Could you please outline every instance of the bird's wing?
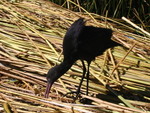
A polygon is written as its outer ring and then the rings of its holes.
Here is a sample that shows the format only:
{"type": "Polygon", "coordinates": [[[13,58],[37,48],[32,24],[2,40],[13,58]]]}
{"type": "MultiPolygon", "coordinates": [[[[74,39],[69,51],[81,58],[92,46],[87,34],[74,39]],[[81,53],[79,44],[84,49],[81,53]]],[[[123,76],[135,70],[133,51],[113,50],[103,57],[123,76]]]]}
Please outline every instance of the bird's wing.
{"type": "Polygon", "coordinates": [[[112,30],[103,28],[99,28],[91,26],[85,26],[80,35],[78,38],[78,46],[77,44],[78,51],[81,51],[83,53],[84,52],[88,54],[96,54],[96,55],[102,51],[102,52],[109,47],[109,43],[111,47],[113,42],[111,39],[112,34],[112,30]]]}
{"type": "Polygon", "coordinates": [[[63,41],[63,53],[65,58],[71,55],[71,53],[73,53],[75,51],[78,44],[78,41],[77,43],[79,36],[80,38],[80,34],[81,34],[84,27],[85,22],[83,18],[79,18],[81,19],[76,20],[67,31],[63,41]]]}

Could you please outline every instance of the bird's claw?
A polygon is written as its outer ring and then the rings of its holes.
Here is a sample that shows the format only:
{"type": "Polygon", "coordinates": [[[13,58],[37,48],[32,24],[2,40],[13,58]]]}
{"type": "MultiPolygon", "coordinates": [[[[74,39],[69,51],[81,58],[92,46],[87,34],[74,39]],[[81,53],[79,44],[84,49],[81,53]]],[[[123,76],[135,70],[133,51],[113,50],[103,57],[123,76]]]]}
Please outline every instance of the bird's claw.
{"type": "Polygon", "coordinates": [[[79,102],[84,103],[89,103],[90,105],[91,102],[92,101],[86,98],[82,98],[80,94],[82,92],[72,91],[67,93],[63,96],[70,98],[74,99],[73,100],[74,103],[79,97],[79,102]]]}
{"type": "Polygon", "coordinates": [[[72,91],[67,93],[64,95],[66,97],[73,98],[73,100],[76,100],[79,96],[80,98],[80,93],[76,91],[72,91]]]}

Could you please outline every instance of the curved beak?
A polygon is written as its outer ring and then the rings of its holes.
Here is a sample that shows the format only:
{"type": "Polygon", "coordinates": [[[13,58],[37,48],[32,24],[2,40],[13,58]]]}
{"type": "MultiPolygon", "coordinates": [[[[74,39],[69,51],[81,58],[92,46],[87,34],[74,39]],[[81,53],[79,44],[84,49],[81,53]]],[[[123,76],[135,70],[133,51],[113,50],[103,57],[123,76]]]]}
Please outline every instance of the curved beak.
{"type": "Polygon", "coordinates": [[[52,85],[52,83],[47,83],[46,89],[44,97],[47,98],[49,97],[49,93],[52,85]]]}

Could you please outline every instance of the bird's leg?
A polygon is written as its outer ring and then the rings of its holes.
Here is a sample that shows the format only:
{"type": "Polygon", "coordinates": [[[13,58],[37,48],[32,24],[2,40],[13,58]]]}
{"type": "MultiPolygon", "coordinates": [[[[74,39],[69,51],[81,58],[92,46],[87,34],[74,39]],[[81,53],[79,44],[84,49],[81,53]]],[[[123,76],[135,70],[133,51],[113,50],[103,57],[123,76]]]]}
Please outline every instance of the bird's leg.
{"type": "Polygon", "coordinates": [[[86,78],[87,76],[87,82],[86,91],[86,95],[88,95],[88,91],[89,83],[89,71],[90,63],[92,62],[88,62],[88,66],[87,73],[86,78]]]}
{"type": "MultiPolygon", "coordinates": [[[[89,83],[89,69],[91,61],[87,61],[88,64],[86,77],[87,81],[86,88],[86,95],[88,95],[88,91],[89,83]]],[[[90,100],[86,98],[83,98],[79,101],[82,103],[91,103],[91,100],[90,100]]]]}
{"type": "Polygon", "coordinates": [[[64,95],[64,96],[68,96],[67,95],[72,93],[76,93],[76,95],[74,99],[74,101],[78,98],[80,91],[82,83],[85,77],[86,69],[85,65],[83,60],[81,60],[83,67],[83,72],[81,80],[77,90],[75,91],[77,92],[71,92],[64,95]]]}
{"type": "Polygon", "coordinates": [[[84,79],[85,78],[86,68],[83,60],[81,60],[83,67],[83,74],[79,85],[77,90],[76,99],[78,98],[80,91],[81,86],[84,79]]]}

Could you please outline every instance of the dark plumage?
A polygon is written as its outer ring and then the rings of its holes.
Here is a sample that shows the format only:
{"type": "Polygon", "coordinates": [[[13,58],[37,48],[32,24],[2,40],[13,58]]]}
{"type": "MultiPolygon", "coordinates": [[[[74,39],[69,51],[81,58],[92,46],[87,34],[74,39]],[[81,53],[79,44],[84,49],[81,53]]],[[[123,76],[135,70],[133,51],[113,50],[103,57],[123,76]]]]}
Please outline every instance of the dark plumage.
{"type": "Polygon", "coordinates": [[[84,62],[84,60],[87,61],[88,65],[87,74],[87,96],[88,94],[88,84],[89,72],[89,68],[91,61],[95,59],[96,56],[103,54],[104,51],[109,48],[120,45],[112,40],[111,41],[112,31],[111,29],[99,28],[91,26],[85,26],[85,22],[83,18],[80,18],[74,22],[68,30],[64,38],[63,43],[63,49],[64,59],[62,63],[52,68],[48,71],[47,78],[47,86],[45,94],[45,97],[48,97],[49,92],[54,82],[70,69],[73,64],[78,60],[80,60],[82,61],[83,69],[83,76],[81,80],[80,84],[77,91],[79,93],[82,82],[85,76],[86,70],[84,62]]]}

